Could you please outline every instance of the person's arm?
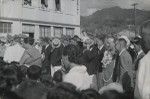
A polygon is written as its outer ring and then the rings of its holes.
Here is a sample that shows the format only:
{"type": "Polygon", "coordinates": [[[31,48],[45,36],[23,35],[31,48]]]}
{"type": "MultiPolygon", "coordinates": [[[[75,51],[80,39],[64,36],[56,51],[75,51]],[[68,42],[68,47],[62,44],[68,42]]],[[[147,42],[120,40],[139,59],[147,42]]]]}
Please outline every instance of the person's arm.
{"type": "Polygon", "coordinates": [[[28,53],[25,51],[24,52],[21,59],[19,63],[21,64],[19,65],[24,65],[25,62],[29,57],[28,53]]]}

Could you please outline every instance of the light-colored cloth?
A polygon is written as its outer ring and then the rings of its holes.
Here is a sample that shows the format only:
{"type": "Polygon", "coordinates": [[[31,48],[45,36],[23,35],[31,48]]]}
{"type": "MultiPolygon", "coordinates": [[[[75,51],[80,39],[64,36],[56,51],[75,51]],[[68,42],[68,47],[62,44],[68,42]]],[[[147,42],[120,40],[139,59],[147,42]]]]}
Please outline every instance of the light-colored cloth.
{"type": "Polygon", "coordinates": [[[20,61],[20,65],[24,65],[28,66],[28,67],[32,65],[36,65],[41,67],[42,65],[42,55],[40,53],[35,47],[31,47],[30,49],[25,50],[23,55],[20,61]]]}
{"type": "Polygon", "coordinates": [[[110,90],[114,90],[120,93],[123,93],[124,91],[122,85],[118,83],[110,83],[109,85],[102,87],[99,91],[100,94],[102,94],[106,91],[110,90]]]}
{"type": "Polygon", "coordinates": [[[90,88],[90,87],[92,80],[90,76],[89,76],[87,72],[87,68],[84,66],[76,66],[72,68],[69,72],[70,73],[67,73],[64,77],[63,81],[66,82],[70,83],[76,86],[78,90],[84,90],[90,88]]]}
{"type": "Polygon", "coordinates": [[[17,44],[14,45],[6,48],[6,50],[4,54],[4,61],[10,63],[14,61],[17,62],[19,62],[25,50],[21,45],[17,43],[17,44]]]}
{"type": "Polygon", "coordinates": [[[137,80],[135,90],[135,98],[138,99],[150,99],[150,50],[141,60],[139,64],[139,67],[137,75],[137,80]]]}
{"type": "Polygon", "coordinates": [[[51,75],[53,78],[54,73],[62,68],[62,66],[54,66],[56,67],[51,66],[51,75]]]}

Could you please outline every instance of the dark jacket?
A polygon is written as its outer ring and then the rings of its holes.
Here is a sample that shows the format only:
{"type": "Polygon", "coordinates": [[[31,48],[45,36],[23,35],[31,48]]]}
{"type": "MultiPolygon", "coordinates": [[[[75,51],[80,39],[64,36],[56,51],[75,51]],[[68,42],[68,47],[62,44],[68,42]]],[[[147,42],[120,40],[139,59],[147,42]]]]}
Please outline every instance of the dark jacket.
{"type": "Polygon", "coordinates": [[[51,52],[52,48],[49,44],[48,46],[45,50],[45,48],[43,49],[43,53],[45,56],[45,57],[42,63],[43,66],[50,66],[51,62],[50,61],[51,52]]]}
{"type": "Polygon", "coordinates": [[[55,48],[51,53],[51,65],[54,66],[60,66],[61,64],[62,55],[63,49],[64,48],[62,44],[59,48],[55,48]]]}
{"type": "Polygon", "coordinates": [[[135,60],[134,65],[135,63],[135,71],[137,71],[138,70],[138,66],[139,62],[145,55],[145,53],[143,52],[139,54],[135,60]]]}
{"type": "Polygon", "coordinates": [[[90,74],[88,75],[96,74],[98,72],[102,72],[102,65],[101,61],[104,55],[104,52],[105,48],[102,48],[102,50],[100,52],[97,46],[95,45],[91,47],[91,50],[87,50],[83,53],[82,58],[83,59],[79,59],[83,61],[82,62],[87,68],[87,72],[90,74]]]}

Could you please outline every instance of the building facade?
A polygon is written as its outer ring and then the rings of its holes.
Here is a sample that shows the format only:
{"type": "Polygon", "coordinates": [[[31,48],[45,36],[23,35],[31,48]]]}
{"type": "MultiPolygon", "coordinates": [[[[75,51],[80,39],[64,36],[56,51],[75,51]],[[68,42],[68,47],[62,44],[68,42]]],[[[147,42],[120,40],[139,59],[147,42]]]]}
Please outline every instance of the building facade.
{"type": "Polygon", "coordinates": [[[76,35],[80,34],[80,0],[0,0],[0,36],[8,35],[21,34],[21,33],[37,39],[40,37],[60,37],[63,35],[76,35]]]}

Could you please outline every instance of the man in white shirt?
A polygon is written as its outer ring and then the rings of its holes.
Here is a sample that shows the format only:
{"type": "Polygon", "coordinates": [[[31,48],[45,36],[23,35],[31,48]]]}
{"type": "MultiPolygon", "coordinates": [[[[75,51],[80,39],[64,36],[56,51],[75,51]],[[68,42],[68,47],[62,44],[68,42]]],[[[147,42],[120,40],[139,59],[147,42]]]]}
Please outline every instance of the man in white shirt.
{"type": "Polygon", "coordinates": [[[19,38],[14,38],[14,40],[12,46],[7,47],[5,52],[4,55],[4,61],[9,63],[14,62],[19,62],[25,50],[21,45],[19,41],[19,38]]]}
{"type": "Polygon", "coordinates": [[[150,76],[149,78],[150,74],[150,21],[148,21],[144,23],[141,27],[140,35],[142,38],[142,43],[141,43],[143,50],[146,54],[140,61],[139,63],[137,76],[136,81],[135,91],[134,93],[135,99],[150,99],[150,76]]]}

